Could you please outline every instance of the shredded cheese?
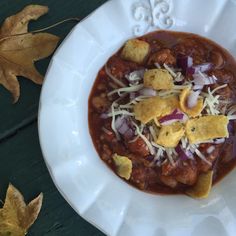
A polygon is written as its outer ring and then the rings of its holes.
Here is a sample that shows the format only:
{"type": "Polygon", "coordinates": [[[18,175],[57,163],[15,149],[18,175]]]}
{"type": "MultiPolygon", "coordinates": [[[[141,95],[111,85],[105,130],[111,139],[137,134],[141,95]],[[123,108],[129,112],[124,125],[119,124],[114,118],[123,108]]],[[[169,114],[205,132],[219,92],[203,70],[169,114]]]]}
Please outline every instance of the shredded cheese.
{"type": "Polygon", "coordinates": [[[219,89],[223,87],[221,86],[219,86],[219,87],[218,87],[212,91],[211,91],[209,87],[208,88],[208,93],[203,93],[202,91],[201,95],[204,97],[205,97],[204,103],[203,105],[203,109],[206,109],[207,113],[211,115],[216,115],[220,114],[220,111],[218,109],[220,95],[215,95],[214,97],[213,93],[219,89]]]}
{"type": "Polygon", "coordinates": [[[111,127],[115,134],[118,140],[120,140],[120,136],[115,126],[115,118],[114,111],[115,113],[114,108],[114,102],[113,102],[111,107],[112,113],[112,118],[111,127]]]}
{"type": "Polygon", "coordinates": [[[175,164],[172,154],[173,156],[173,150],[170,148],[166,148],[166,152],[168,159],[172,166],[173,165],[175,164]]]}
{"type": "Polygon", "coordinates": [[[156,140],[157,136],[157,135],[154,128],[152,127],[154,126],[149,126],[149,130],[151,134],[153,140],[156,140]]]}
{"type": "Polygon", "coordinates": [[[120,108],[129,108],[129,105],[131,109],[132,108],[134,107],[132,105],[136,104],[140,101],[144,100],[145,99],[149,97],[146,96],[139,96],[137,97],[129,102],[129,103],[121,105],[120,104],[120,108]]]}
{"type": "Polygon", "coordinates": [[[112,112],[107,114],[108,117],[113,117],[114,116],[121,115],[134,116],[134,113],[129,112],[125,110],[115,110],[113,106],[113,111],[112,112]]]}
{"type": "Polygon", "coordinates": [[[212,165],[212,163],[208,161],[202,153],[201,153],[196,147],[195,152],[197,155],[198,156],[209,165],[212,165]]]}
{"type": "Polygon", "coordinates": [[[166,151],[166,149],[162,146],[153,142],[150,143],[155,147],[159,149],[163,149],[161,150],[166,151]]]}
{"type": "Polygon", "coordinates": [[[235,120],[236,118],[236,113],[235,115],[236,111],[236,105],[235,105],[231,107],[230,108],[227,114],[227,118],[230,120],[235,120]]]}
{"type": "MultiPolygon", "coordinates": [[[[150,125],[146,126],[142,124],[139,125],[133,121],[132,122],[135,128],[135,136],[130,142],[134,142],[140,137],[145,143],[150,153],[150,154],[154,156],[153,162],[157,165],[161,166],[164,163],[168,161],[173,165],[175,164],[175,160],[178,155],[174,148],[166,148],[162,146],[155,143],[155,141],[158,135],[158,128],[160,125],[157,119],[154,117],[154,122],[150,125]],[[149,131],[149,135],[144,135],[143,132],[147,127],[149,131]],[[153,126],[157,126],[157,128],[153,126]]],[[[115,134],[118,140],[120,140],[120,136],[115,126],[116,116],[121,115],[134,117],[133,109],[135,104],[148,98],[148,96],[139,96],[124,104],[117,103],[122,100],[125,96],[129,96],[129,93],[137,92],[143,88],[143,84],[138,84],[142,76],[139,71],[135,71],[128,75],[129,80],[133,82],[138,81],[136,84],[130,84],[129,87],[124,87],[111,91],[108,95],[118,94],[120,97],[113,102],[111,107],[111,111],[108,115],[108,117],[112,117],[111,127],[115,134]]],[[[225,85],[219,86],[212,90],[208,87],[207,92],[201,92],[200,96],[204,99],[203,109],[210,115],[216,115],[220,114],[219,108],[221,104],[228,104],[229,102],[224,101],[220,100],[220,95],[214,94],[219,90],[226,87],[228,84],[223,84],[225,85]]],[[[205,141],[195,144],[190,144],[187,137],[182,137],[180,143],[181,147],[192,154],[196,153],[195,157],[197,156],[205,162],[210,165],[212,165],[200,151],[198,146],[203,143],[215,143],[214,139],[205,141]]],[[[175,85],[173,89],[169,91],[161,90],[163,91],[158,91],[158,96],[162,97],[166,97],[180,94],[183,89],[187,88],[192,87],[192,83],[189,80],[182,85],[175,85]]],[[[228,110],[227,116],[229,120],[236,120],[236,104],[228,110]]],[[[177,72],[164,63],[164,67],[174,78],[178,77],[183,76],[180,72],[177,72]]],[[[214,146],[210,146],[207,150],[208,155],[214,150],[214,146]]],[[[158,68],[162,68],[157,62],[156,67],[158,68]]],[[[205,77],[205,74],[201,73],[199,74],[203,77],[205,77]]],[[[193,155],[188,157],[191,159],[194,157],[193,155]]],[[[216,81],[218,79],[213,76],[216,81]]],[[[105,133],[108,130],[104,130],[105,133]]]]}
{"type": "Polygon", "coordinates": [[[185,149],[187,148],[188,141],[186,137],[182,137],[181,140],[182,148],[185,149]]]}
{"type": "Polygon", "coordinates": [[[156,62],[156,63],[153,64],[159,69],[161,69],[161,68],[160,64],[156,62]]]}
{"type": "Polygon", "coordinates": [[[181,90],[171,90],[169,91],[161,91],[157,94],[161,97],[166,97],[178,94],[182,93],[181,92],[181,90]]]}
{"type": "Polygon", "coordinates": [[[136,123],[132,122],[136,129],[137,134],[139,137],[143,139],[143,140],[146,144],[152,156],[153,155],[155,154],[155,151],[152,145],[149,141],[141,132],[137,124],[136,123]]]}
{"type": "Polygon", "coordinates": [[[138,71],[134,71],[132,72],[128,75],[126,77],[128,80],[133,82],[137,81],[137,82],[141,80],[143,77],[145,70],[136,70],[138,71]]]}
{"type": "Polygon", "coordinates": [[[213,94],[220,89],[224,88],[228,86],[229,85],[226,84],[219,86],[216,88],[212,90],[212,94],[213,94]]]}
{"type": "Polygon", "coordinates": [[[228,120],[235,120],[236,119],[236,115],[230,115],[232,116],[227,116],[228,120]]]}
{"type": "Polygon", "coordinates": [[[229,116],[234,115],[232,114],[236,113],[236,105],[235,105],[231,107],[230,108],[227,114],[229,116]]]}
{"type": "Polygon", "coordinates": [[[114,82],[121,87],[125,87],[126,85],[121,81],[116,78],[114,78],[116,77],[112,75],[107,66],[107,63],[105,66],[105,71],[108,76],[112,81],[113,79],[113,83],[114,82]]]}
{"type": "Polygon", "coordinates": [[[116,89],[108,93],[107,95],[110,96],[116,93],[118,93],[118,95],[121,95],[121,92],[127,93],[134,92],[138,91],[143,88],[143,84],[138,84],[140,85],[136,85],[122,88],[116,89]]]}
{"type": "Polygon", "coordinates": [[[185,85],[174,85],[174,90],[183,90],[183,89],[191,87],[191,84],[187,84],[185,85]]]}
{"type": "Polygon", "coordinates": [[[177,75],[172,68],[171,68],[166,64],[164,63],[163,65],[164,67],[174,78],[178,76],[177,75]]]}
{"type": "MultiPolygon", "coordinates": [[[[163,158],[164,153],[162,149],[157,149],[157,152],[154,158],[154,162],[157,161],[159,162],[161,159],[162,156],[163,158]]],[[[159,164],[159,163],[158,162],[158,164],[159,164]]]]}

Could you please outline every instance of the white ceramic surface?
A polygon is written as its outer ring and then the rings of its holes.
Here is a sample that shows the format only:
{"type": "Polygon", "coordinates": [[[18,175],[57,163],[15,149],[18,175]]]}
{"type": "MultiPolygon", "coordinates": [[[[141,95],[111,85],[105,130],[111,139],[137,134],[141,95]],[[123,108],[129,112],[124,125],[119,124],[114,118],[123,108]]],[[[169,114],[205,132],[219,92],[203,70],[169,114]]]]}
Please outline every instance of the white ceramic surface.
{"type": "Polygon", "coordinates": [[[236,57],[236,0],[114,0],[110,0],[74,28],[54,55],[48,70],[41,94],[39,114],[39,132],[41,146],[45,160],[55,184],[61,193],[73,208],[84,218],[109,235],[116,236],[200,236],[236,236],[236,171],[232,172],[213,188],[209,198],[205,200],[197,201],[183,195],[169,196],[151,195],[135,189],[125,183],[120,179],[99,159],[91,140],[88,128],[88,109],[87,105],[89,93],[98,71],[108,58],[130,37],[158,28],[168,28],[172,30],[193,32],[210,38],[221,44],[236,57]]]}

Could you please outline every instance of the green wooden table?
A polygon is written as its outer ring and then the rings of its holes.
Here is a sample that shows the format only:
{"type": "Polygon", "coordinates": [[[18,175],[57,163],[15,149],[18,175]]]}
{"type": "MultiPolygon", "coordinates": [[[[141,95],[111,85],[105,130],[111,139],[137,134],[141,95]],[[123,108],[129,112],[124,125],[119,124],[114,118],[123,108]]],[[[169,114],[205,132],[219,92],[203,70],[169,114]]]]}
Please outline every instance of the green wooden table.
{"type": "MultiPolygon", "coordinates": [[[[44,192],[44,200],[42,209],[38,219],[30,230],[28,235],[43,236],[80,236],[103,235],[102,233],[84,220],[74,211],[62,197],[54,186],[44,162],[39,143],[37,124],[37,117],[39,98],[41,87],[23,78],[20,78],[21,92],[21,96],[18,104],[12,105],[11,95],[4,89],[0,85],[0,107],[1,111],[0,120],[0,199],[4,199],[7,187],[9,182],[16,186],[23,194],[28,202],[40,192],[44,192]]],[[[19,11],[26,5],[35,3],[49,6],[49,14],[30,24],[30,29],[36,29],[45,27],[66,18],[73,17],[78,17],[82,19],[107,0],[40,0],[36,1],[28,0],[0,0],[0,20],[2,21],[7,17],[19,11]]],[[[68,23],[48,31],[59,36],[63,39],[74,25],[74,23],[68,23]]],[[[36,64],[41,73],[45,74],[50,58],[36,64]]]]}

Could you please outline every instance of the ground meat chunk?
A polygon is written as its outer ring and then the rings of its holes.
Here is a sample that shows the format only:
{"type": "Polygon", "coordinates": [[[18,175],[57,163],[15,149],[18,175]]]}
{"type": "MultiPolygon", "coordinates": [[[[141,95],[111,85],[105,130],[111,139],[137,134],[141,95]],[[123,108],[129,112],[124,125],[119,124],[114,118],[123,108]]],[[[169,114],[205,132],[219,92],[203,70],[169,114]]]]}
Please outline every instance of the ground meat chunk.
{"type": "Polygon", "coordinates": [[[103,160],[108,161],[110,158],[111,160],[112,155],[112,151],[108,145],[106,144],[104,144],[102,148],[103,149],[103,153],[101,157],[103,160]]]}
{"type": "Polygon", "coordinates": [[[196,183],[197,179],[197,172],[198,174],[197,166],[191,161],[187,161],[189,162],[184,162],[180,169],[179,167],[176,172],[175,177],[177,181],[183,184],[190,185],[192,185],[196,183]]]}
{"type": "Polygon", "coordinates": [[[227,145],[223,150],[221,154],[221,162],[226,163],[230,161],[234,158],[236,157],[234,155],[233,157],[234,151],[234,147],[233,140],[228,140],[227,142],[226,140],[226,145],[227,145]]]}
{"type": "Polygon", "coordinates": [[[132,172],[130,180],[141,189],[144,189],[146,185],[146,169],[140,166],[133,165],[132,172]]]}
{"type": "MultiPolygon", "coordinates": [[[[219,100],[223,101],[225,102],[220,102],[217,109],[224,115],[228,107],[228,104],[232,102],[234,99],[234,93],[229,86],[228,84],[227,86],[218,90],[213,94],[216,95],[220,95],[219,100]]],[[[222,85],[223,84],[217,83],[216,83],[209,86],[211,91],[218,87],[222,85]]],[[[202,90],[207,93],[208,93],[208,88],[206,87],[202,90]]]]}
{"type": "Polygon", "coordinates": [[[163,165],[162,168],[162,175],[160,178],[164,184],[168,183],[167,185],[171,187],[171,185],[176,186],[176,185],[175,181],[186,185],[192,185],[196,183],[198,170],[196,165],[195,161],[189,160],[185,161],[177,161],[173,166],[172,164],[168,162],[163,165]],[[170,178],[165,178],[168,177],[170,178]]]}
{"type": "Polygon", "coordinates": [[[158,173],[154,169],[146,167],[145,168],[141,167],[141,161],[137,162],[134,160],[132,160],[133,165],[131,177],[131,181],[135,183],[134,184],[138,186],[142,189],[146,188],[148,184],[149,185],[156,184],[158,181],[159,183],[158,173]]]}
{"type": "Polygon", "coordinates": [[[210,62],[212,62],[215,68],[218,69],[222,68],[224,65],[225,61],[223,55],[218,51],[213,50],[213,51],[210,52],[209,61],[210,62]]]}
{"type": "Polygon", "coordinates": [[[213,69],[215,70],[211,70],[209,73],[210,77],[212,75],[216,76],[217,80],[218,85],[219,84],[232,83],[234,81],[234,77],[232,73],[229,71],[225,69],[213,69]]]}
{"type": "MultiPolygon", "coordinates": [[[[233,95],[234,97],[233,91],[229,88],[231,87],[227,86],[225,87],[220,89],[215,92],[215,95],[220,95],[220,98],[219,99],[226,102],[230,102],[233,101],[233,95]]],[[[220,103],[218,108],[222,114],[225,114],[226,108],[227,110],[228,104],[226,103],[220,103]]],[[[219,84],[214,84],[210,86],[211,90],[212,90],[220,86],[219,84]]]]}
{"type": "Polygon", "coordinates": [[[145,142],[139,137],[136,141],[132,142],[128,142],[127,140],[127,144],[126,144],[130,151],[133,153],[140,155],[141,157],[145,157],[145,156],[149,155],[149,151],[147,146],[145,142]]]}
{"type": "Polygon", "coordinates": [[[174,177],[170,176],[166,176],[162,175],[160,177],[161,182],[165,185],[172,188],[176,188],[178,186],[178,182],[177,181],[174,177]]]}
{"type": "Polygon", "coordinates": [[[162,49],[154,53],[149,57],[148,61],[148,65],[155,65],[153,64],[157,63],[161,65],[165,64],[163,63],[170,65],[175,65],[176,63],[176,59],[172,53],[170,49],[162,49]]]}
{"type": "Polygon", "coordinates": [[[182,40],[177,44],[173,48],[176,55],[181,54],[185,55],[190,56],[193,58],[193,63],[196,64],[200,64],[204,63],[208,52],[204,45],[198,41],[194,39],[190,38],[186,38],[182,40]]]}
{"type": "MultiPolygon", "coordinates": [[[[117,56],[113,56],[108,60],[107,65],[107,67],[112,75],[116,78],[122,80],[120,79],[124,79],[125,75],[126,75],[134,71],[141,67],[137,64],[133,62],[123,60],[119,57],[117,56]]],[[[125,80],[124,82],[126,82],[125,80]]]]}
{"type": "Polygon", "coordinates": [[[110,103],[106,97],[100,96],[95,96],[94,98],[93,96],[92,103],[93,107],[97,110],[96,111],[100,113],[103,112],[107,111],[110,106],[110,103]]]}
{"type": "Polygon", "coordinates": [[[213,164],[216,160],[219,155],[220,147],[221,149],[221,144],[215,145],[214,144],[214,149],[211,153],[207,153],[208,148],[213,145],[211,144],[201,144],[199,148],[200,152],[204,155],[207,161],[211,163],[211,165],[210,165],[205,161],[199,158],[197,158],[197,164],[199,172],[206,172],[212,168],[213,164]]]}

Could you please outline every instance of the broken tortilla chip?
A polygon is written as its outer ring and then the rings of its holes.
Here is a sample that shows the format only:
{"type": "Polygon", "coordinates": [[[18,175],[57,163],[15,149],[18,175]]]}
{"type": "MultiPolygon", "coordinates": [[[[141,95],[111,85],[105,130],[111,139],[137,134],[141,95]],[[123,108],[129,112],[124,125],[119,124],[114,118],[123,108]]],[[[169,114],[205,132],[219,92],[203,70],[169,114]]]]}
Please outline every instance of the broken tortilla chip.
{"type": "Polygon", "coordinates": [[[202,117],[199,118],[191,119],[186,122],[186,134],[191,144],[209,140],[211,139],[228,137],[228,131],[227,127],[228,123],[228,119],[226,116],[222,115],[211,115],[202,117]]]}
{"type": "Polygon", "coordinates": [[[173,96],[165,98],[162,98],[158,96],[150,98],[148,98],[136,104],[134,107],[135,118],[145,124],[152,120],[152,119],[156,118],[170,114],[173,110],[179,107],[179,102],[177,96],[173,96]]]}
{"type": "Polygon", "coordinates": [[[174,85],[172,76],[170,74],[167,70],[163,69],[153,69],[145,71],[144,76],[144,86],[150,88],[152,88],[156,90],[168,90],[172,89],[174,85]]]}
{"type": "Polygon", "coordinates": [[[112,158],[113,158],[113,160],[116,166],[116,171],[119,176],[126,179],[127,180],[129,180],[132,172],[132,162],[129,158],[125,156],[121,156],[115,153],[112,158]]]}
{"type": "Polygon", "coordinates": [[[170,148],[173,148],[177,146],[180,140],[183,136],[185,132],[183,125],[179,122],[176,122],[170,125],[162,126],[160,130],[158,138],[156,139],[156,143],[162,146],[170,148]]]}
{"type": "Polygon", "coordinates": [[[200,115],[203,109],[203,99],[201,98],[199,98],[196,105],[192,108],[188,108],[187,104],[187,100],[191,92],[190,88],[186,88],[181,92],[180,97],[180,109],[184,112],[189,116],[192,117],[196,117],[200,115]]]}
{"type": "Polygon", "coordinates": [[[205,173],[201,173],[198,178],[197,183],[192,187],[186,191],[186,194],[193,198],[198,199],[200,199],[207,198],[210,192],[212,186],[213,172],[212,170],[205,173]]]}

